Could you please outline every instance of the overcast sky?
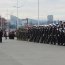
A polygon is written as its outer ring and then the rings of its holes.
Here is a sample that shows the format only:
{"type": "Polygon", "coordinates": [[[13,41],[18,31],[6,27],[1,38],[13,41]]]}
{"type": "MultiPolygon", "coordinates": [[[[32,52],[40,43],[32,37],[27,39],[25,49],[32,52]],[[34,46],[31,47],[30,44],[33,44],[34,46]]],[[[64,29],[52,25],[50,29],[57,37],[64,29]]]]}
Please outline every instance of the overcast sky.
{"type": "MultiPolygon", "coordinates": [[[[40,2],[40,19],[46,19],[47,17],[47,15],[54,15],[54,19],[61,19],[59,20],[64,19],[65,21],[65,0],[39,0],[40,2]]],[[[28,17],[29,18],[33,18],[37,19],[38,11],[38,6],[37,2],[38,4],[38,0],[19,0],[18,4],[19,2],[19,8],[20,6],[19,10],[19,14],[17,15],[21,18],[25,18],[28,17]]],[[[16,6],[17,0],[0,0],[0,15],[5,16],[3,17],[7,17],[7,13],[9,17],[9,15],[16,15],[17,11],[16,13],[16,7],[12,7],[15,6],[16,6]]]]}

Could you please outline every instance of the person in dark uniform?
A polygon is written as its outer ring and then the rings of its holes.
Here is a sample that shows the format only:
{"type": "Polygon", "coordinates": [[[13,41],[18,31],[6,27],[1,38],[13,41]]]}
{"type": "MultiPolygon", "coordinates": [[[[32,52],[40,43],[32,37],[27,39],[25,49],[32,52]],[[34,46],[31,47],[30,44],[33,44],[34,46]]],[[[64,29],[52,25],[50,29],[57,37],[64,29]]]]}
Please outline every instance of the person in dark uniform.
{"type": "Polygon", "coordinates": [[[54,27],[52,28],[51,37],[51,44],[57,45],[56,44],[56,27],[54,27]]]}
{"type": "Polygon", "coordinates": [[[1,29],[0,30],[0,43],[2,43],[2,37],[3,33],[1,29]]]}
{"type": "Polygon", "coordinates": [[[7,39],[7,34],[5,30],[4,35],[5,39],[7,39]]]}
{"type": "Polygon", "coordinates": [[[11,34],[12,39],[14,39],[15,35],[13,30],[11,34]]]}
{"type": "Polygon", "coordinates": [[[60,35],[60,42],[61,44],[59,45],[63,45],[64,34],[63,30],[61,30],[60,35]]]}
{"type": "Polygon", "coordinates": [[[13,30],[12,32],[9,32],[9,39],[14,39],[15,35],[13,30]]]}

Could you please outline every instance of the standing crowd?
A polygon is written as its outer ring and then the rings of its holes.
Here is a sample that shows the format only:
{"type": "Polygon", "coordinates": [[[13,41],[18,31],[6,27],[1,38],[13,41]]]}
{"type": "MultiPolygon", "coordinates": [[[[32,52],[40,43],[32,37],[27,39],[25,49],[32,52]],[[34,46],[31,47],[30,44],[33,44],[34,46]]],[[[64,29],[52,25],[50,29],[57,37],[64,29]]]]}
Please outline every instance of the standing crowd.
{"type": "Polygon", "coordinates": [[[1,28],[0,31],[0,43],[2,43],[2,37],[5,37],[6,40],[8,36],[9,38],[10,39],[14,39],[15,35],[14,31],[9,32],[7,36],[7,32],[2,30],[1,28]]]}
{"type": "Polygon", "coordinates": [[[63,25],[59,26],[52,25],[54,26],[48,25],[50,26],[36,26],[38,27],[34,26],[33,27],[26,29],[19,29],[17,33],[17,39],[27,41],[41,43],[49,44],[60,45],[65,45],[65,27],[63,25]]]}

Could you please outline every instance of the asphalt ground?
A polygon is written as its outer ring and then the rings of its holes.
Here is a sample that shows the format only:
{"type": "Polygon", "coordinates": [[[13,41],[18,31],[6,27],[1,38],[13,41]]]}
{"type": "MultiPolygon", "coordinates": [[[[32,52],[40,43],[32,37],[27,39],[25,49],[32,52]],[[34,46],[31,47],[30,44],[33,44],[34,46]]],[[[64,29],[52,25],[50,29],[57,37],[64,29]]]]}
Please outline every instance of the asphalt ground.
{"type": "Polygon", "coordinates": [[[48,44],[44,44],[31,42],[17,40],[17,39],[12,40],[8,39],[6,41],[4,37],[3,40],[3,41],[4,42],[0,43],[0,65],[65,65],[65,46],[61,46],[48,44]]]}

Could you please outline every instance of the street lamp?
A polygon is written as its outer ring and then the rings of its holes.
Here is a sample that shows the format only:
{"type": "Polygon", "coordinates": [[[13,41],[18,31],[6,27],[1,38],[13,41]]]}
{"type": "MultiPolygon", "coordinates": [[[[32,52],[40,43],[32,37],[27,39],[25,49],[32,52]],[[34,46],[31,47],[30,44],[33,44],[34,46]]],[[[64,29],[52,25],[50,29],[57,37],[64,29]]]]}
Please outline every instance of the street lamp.
{"type": "Polygon", "coordinates": [[[2,19],[2,15],[1,18],[1,29],[3,28],[2,25],[3,27],[2,22],[3,24],[2,19]]]}
{"type": "Polygon", "coordinates": [[[38,1],[38,27],[39,25],[39,0],[38,1]]]}
{"type": "Polygon", "coordinates": [[[20,5],[19,7],[18,0],[17,1],[17,5],[12,7],[16,7],[17,8],[17,16],[16,27],[16,31],[18,28],[18,20],[19,22],[18,17],[18,12],[19,12],[18,8],[22,8],[21,7],[20,5]]]}
{"type": "Polygon", "coordinates": [[[17,2],[16,6],[12,6],[17,8],[16,12],[17,10],[17,15],[16,26],[16,31],[18,28],[18,7],[19,9],[18,4],[18,0],[17,1],[17,2]]]}
{"type": "Polygon", "coordinates": [[[6,28],[9,33],[10,31],[10,23],[8,19],[8,18],[10,14],[8,12],[9,12],[9,8],[8,7],[6,11],[7,11],[7,15],[6,13],[7,17],[8,29],[6,28]]]}
{"type": "Polygon", "coordinates": [[[17,16],[16,27],[16,31],[18,27],[17,24],[18,26],[18,7],[19,9],[18,4],[18,0],[17,1],[17,16]]]}

